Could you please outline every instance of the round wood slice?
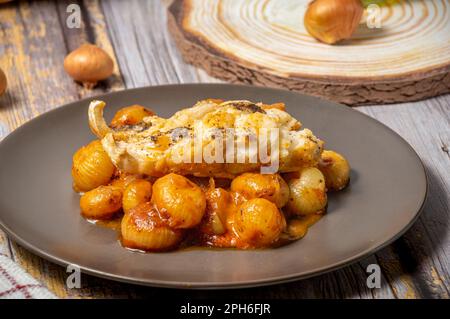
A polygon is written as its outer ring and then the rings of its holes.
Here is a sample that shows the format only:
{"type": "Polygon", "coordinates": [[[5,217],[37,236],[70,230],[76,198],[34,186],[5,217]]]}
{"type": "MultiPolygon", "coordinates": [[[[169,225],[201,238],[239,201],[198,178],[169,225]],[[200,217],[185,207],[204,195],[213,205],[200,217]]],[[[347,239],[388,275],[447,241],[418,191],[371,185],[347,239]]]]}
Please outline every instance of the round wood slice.
{"type": "Polygon", "coordinates": [[[307,33],[303,24],[303,19],[309,0],[221,0],[175,0],[169,8],[169,27],[184,58],[188,62],[204,69],[211,75],[229,81],[284,88],[294,90],[351,105],[413,101],[450,92],[450,0],[405,0],[395,5],[381,6],[382,28],[369,29],[363,22],[351,39],[337,45],[329,45],[318,42],[307,33]]]}

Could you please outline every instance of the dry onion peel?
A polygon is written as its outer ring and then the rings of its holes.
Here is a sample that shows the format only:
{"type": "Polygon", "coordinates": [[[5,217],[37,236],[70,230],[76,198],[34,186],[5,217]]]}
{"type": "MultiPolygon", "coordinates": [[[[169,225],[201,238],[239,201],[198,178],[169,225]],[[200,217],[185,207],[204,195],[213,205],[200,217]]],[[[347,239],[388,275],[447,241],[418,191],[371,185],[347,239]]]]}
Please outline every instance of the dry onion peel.
{"type": "Polygon", "coordinates": [[[329,44],[334,44],[342,40],[350,38],[358,26],[364,13],[364,8],[360,0],[315,0],[310,3],[305,14],[304,23],[307,30],[311,35],[320,41],[329,44]]]}
{"type": "Polygon", "coordinates": [[[66,56],[64,63],[64,68],[66,71],[75,81],[80,82],[87,88],[93,88],[98,82],[107,78],[113,74],[114,63],[110,56],[102,49],[92,44],[84,44],[66,56]]]}

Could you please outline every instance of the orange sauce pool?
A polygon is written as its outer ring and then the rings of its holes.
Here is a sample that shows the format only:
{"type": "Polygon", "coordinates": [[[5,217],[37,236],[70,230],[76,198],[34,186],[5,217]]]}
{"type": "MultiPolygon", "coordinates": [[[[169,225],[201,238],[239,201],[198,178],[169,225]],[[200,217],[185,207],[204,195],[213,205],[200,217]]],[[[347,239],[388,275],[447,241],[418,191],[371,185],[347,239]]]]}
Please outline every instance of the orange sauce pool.
{"type": "MultiPolygon", "coordinates": [[[[201,188],[207,197],[219,190],[228,194],[230,200],[221,203],[220,211],[226,212],[220,225],[225,229],[218,233],[212,230],[211,225],[208,221],[208,209],[218,208],[219,202],[214,201],[210,201],[212,206],[208,206],[203,219],[201,223],[193,228],[186,230],[185,236],[179,244],[176,250],[197,249],[241,249],[245,250],[252,249],[260,249],[240,239],[234,229],[234,216],[237,211],[239,206],[248,200],[240,193],[231,191],[231,181],[227,179],[223,179],[196,177],[191,177],[187,178],[201,188]]],[[[286,245],[302,238],[306,235],[309,228],[321,219],[325,211],[303,216],[293,216],[282,208],[279,208],[286,220],[286,227],[277,240],[266,248],[274,248],[286,245]]],[[[121,227],[123,212],[121,212],[108,220],[87,220],[95,225],[113,230],[118,234],[118,240],[124,248],[144,253],[148,251],[127,247],[122,240],[121,227]]],[[[125,175],[112,181],[111,184],[125,189],[127,183],[143,177],[141,176],[125,175]]]]}
{"type": "Polygon", "coordinates": [[[122,216],[121,216],[111,220],[95,220],[92,222],[96,225],[106,228],[111,229],[119,233],[120,233],[121,229],[121,226],[122,216]]]}
{"type": "Polygon", "coordinates": [[[317,222],[322,218],[323,214],[311,214],[309,215],[296,217],[295,219],[291,219],[288,223],[286,232],[290,235],[295,237],[299,239],[304,237],[306,234],[309,228],[317,222]]]}
{"type": "MultiPolygon", "coordinates": [[[[302,216],[298,216],[288,220],[286,230],[282,235],[278,243],[268,248],[275,248],[281,246],[286,245],[302,238],[307,234],[309,228],[319,221],[323,217],[324,213],[319,213],[302,216]]],[[[244,243],[236,242],[233,243],[235,247],[230,247],[230,243],[236,239],[229,236],[212,236],[202,244],[199,244],[199,238],[194,238],[195,233],[181,242],[177,250],[211,249],[222,249],[226,248],[233,249],[256,249],[244,243]]],[[[148,253],[148,251],[141,250],[127,247],[122,244],[121,235],[121,227],[122,215],[110,220],[87,220],[98,226],[110,229],[118,233],[118,240],[123,247],[132,251],[144,253],[148,253]]]]}

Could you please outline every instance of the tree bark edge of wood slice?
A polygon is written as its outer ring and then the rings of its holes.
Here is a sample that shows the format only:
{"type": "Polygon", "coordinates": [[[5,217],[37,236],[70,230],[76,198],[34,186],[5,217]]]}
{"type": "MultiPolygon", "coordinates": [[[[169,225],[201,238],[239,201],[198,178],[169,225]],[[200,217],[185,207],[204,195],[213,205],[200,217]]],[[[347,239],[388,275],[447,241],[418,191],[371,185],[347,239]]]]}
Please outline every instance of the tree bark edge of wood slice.
{"type": "Polygon", "coordinates": [[[359,80],[347,79],[340,77],[334,77],[282,76],[267,72],[262,68],[254,65],[250,65],[244,61],[237,59],[214,47],[200,37],[183,28],[183,21],[186,14],[186,0],[174,0],[168,9],[168,27],[184,60],[188,63],[205,70],[211,76],[233,83],[239,83],[285,89],[291,90],[352,106],[380,104],[386,104],[416,101],[450,93],[450,62],[437,68],[419,71],[405,75],[373,79],[369,78],[359,80]]]}

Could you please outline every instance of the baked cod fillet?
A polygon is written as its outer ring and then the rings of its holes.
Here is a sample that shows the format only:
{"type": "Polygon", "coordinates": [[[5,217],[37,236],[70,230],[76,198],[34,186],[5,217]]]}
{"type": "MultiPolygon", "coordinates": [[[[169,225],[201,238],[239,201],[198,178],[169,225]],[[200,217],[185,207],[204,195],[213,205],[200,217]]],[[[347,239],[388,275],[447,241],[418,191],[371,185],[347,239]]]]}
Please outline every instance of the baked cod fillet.
{"type": "Polygon", "coordinates": [[[104,101],[92,101],[89,107],[89,123],[92,131],[101,139],[103,147],[115,165],[123,172],[135,174],[143,174],[156,177],[171,173],[186,175],[232,178],[245,172],[256,171],[266,168],[269,173],[297,171],[303,167],[314,166],[318,164],[324,144],[307,129],[301,129],[301,123],[286,112],[276,108],[270,108],[247,101],[228,101],[220,103],[205,99],[192,107],[180,110],[167,120],[156,115],[147,117],[140,124],[113,129],[108,126],[103,116],[104,101]]]}

